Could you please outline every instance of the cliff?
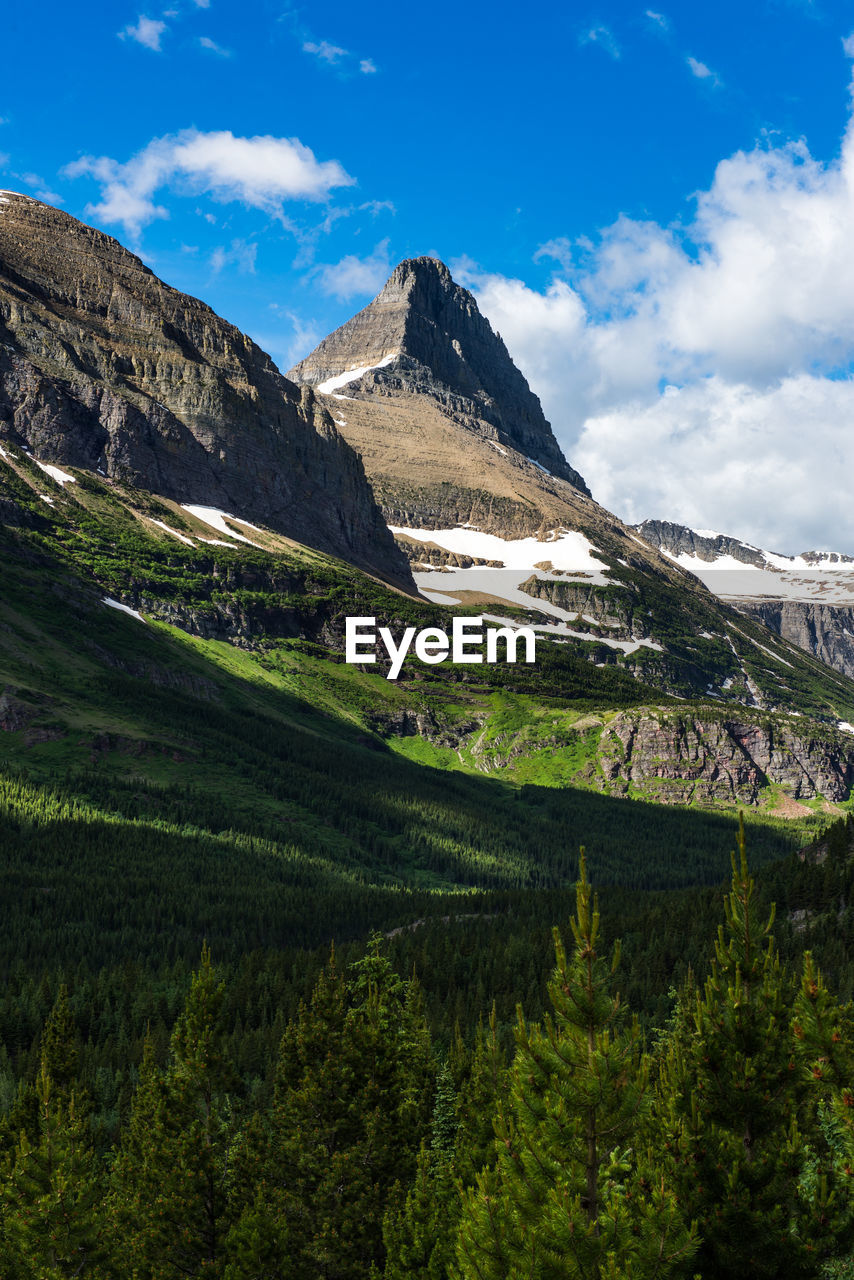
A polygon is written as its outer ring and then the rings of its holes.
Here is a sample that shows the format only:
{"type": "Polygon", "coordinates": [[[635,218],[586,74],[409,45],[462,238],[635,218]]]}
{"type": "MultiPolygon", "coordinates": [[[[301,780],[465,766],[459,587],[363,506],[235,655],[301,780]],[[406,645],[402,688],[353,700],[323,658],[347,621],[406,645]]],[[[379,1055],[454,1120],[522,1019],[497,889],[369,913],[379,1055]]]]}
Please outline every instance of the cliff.
{"type": "Polygon", "coordinates": [[[30,198],[7,193],[0,203],[0,438],[26,448],[42,461],[84,468],[180,502],[209,505],[230,511],[396,582],[411,586],[408,566],[389,535],[358,459],[310,388],[298,388],[279,373],[268,356],[247,337],[199,301],[170,288],[114,239],[30,198]]]}

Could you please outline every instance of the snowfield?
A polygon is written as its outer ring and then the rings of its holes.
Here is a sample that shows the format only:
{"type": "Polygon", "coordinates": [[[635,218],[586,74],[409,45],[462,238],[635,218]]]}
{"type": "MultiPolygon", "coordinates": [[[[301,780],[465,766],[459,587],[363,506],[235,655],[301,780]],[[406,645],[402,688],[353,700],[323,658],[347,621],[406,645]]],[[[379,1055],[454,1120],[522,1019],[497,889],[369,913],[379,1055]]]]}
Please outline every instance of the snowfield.
{"type": "Polygon", "coordinates": [[[417,541],[433,543],[449,551],[482,559],[501,561],[505,569],[525,570],[529,574],[535,571],[535,565],[549,561],[556,570],[597,574],[607,571],[607,565],[595,557],[595,548],[581,532],[560,529],[551,531],[544,542],[532,537],[513,540],[506,540],[470,527],[459,526],[451,529],[427,530],[389,526],[392,533],[407,536],[417,541]]]}
{"type": "Polygon", "coordinates": [[[380,369],[391,363],[400,353],[393,352],[384,356],[378,363],[348,370],[341,374],[336,375],[317,385],[315,389],[323,394],[331,394],[348,383],[359,379],[366,373],[374,369],[380,369]]]}

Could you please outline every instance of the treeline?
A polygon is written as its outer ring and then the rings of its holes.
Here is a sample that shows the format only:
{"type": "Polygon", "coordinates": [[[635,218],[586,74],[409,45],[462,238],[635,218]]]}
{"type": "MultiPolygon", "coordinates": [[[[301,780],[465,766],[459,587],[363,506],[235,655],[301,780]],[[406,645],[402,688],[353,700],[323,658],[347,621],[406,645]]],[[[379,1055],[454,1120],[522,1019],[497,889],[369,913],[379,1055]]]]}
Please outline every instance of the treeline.
{"type": "MultiPolygon", "coordinates": [[[[681,983],[664,1025],[646,1034],[618,992],[632,968],[630,941],[618,965],[608,949],[582,861],[572,916],[552,938],[553,973],[542,1014],[520,1008],[509,1045],[496,1014],[438,1035],[422,983],[395,966],[428,936],[410,930],[331,957],[309,975],[292,955],[290,974],[247,958],[224,979],[206,949],[187,986],[177,966],[152,983],[128,964],[113,1014],[124,1042],[124,1090],[110,1131],[87,1056],[97,1028],[78,1024],[67,988],[30,987],[32,1007],[52,994],[52,1007],[15,1079],[6,1075],[0,1138],[0,1255],[4,1280],[50,1280],[77,1275],[102,1280],[154,1280],[181,1275],[241,1280],[357,1280],[550,1280],[557,1277],[702,1277],[706,1280],[849,1275],[854,1226],[854,1022],[810,954],[792,964],[781,957],[769,910],[747,869],[742,838],[716,943],[681,983]],[[146,1026],[128,1035],[128,1001],[146,1026]]],[[[833,827],[811,880],[779,872],[792,910],[834,917],[850,872],[848,823],[833,827]]],[[[786,952],[805,939],[786,918],[781,935],[786,952]]],[[[4,1039],[15,1029],[8,1004],[2,1009],[4,1039]]],[[[521,947],[507,961],[519,967],[521,947]]]]}

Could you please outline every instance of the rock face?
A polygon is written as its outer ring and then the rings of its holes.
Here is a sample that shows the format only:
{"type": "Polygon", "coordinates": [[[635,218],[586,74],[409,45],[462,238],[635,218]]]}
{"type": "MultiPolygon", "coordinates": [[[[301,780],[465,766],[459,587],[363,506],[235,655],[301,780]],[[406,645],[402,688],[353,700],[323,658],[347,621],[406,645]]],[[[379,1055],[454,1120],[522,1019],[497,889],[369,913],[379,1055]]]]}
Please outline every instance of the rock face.
{"type": "Polygon", "coordinates": [[[854,607],[828,605],[796,600],[745,600],[738,603],[740,610],[761,621],[783,638],[809,653],[849,678],[854,679],[854,607]]]}
{"type": "Polygon", "coordinates": [[[350,370],[363,370],[361,377],[341,387],[349,398],[363,388],[430,396],[458,421],[499,444],[513,448],[584,493],[590,493],[580,475],[567,464],[537,399],[510,357],[503,341],[481,314],[472,294],[454,282],[446,265],[434,259],[425,256],[401,262],[375,300],[326,339],[288,374],[297,382],[320,387],[350,370]]]}
{"type": "Polygon", "coordinates": [[[647,520],[632,527],[651,545],[676,556],[686,554],[711,563],[722,556],[729,556],[743,563],[763,569],[767,562],[764,552],[731,536],[720,534],[702,534],[685,526],[661,520],[647,520]]]}
{"type": "Polygon", "coordinates": [[[832,801],[847,800],[854,777],[854,751],[845,745],[841,735],[816,729],[801,733],[789,724],[754,721],[742,718],[708,719],[684,714],[652,716],[629,712],[618,715],[601,734],[598,757],[602,773],[611,789],[641,791],[661,801],[675,803],[756,802],[761,788],[776,782],[793,800],[822,796],[832,801]]]}
{"type": "Polygon", "coordinates": [[[388,533],[358,459],[312,391],[290,383],[252,341],[202,303],[169,287],[116,241],[57,210],[23,196],[7,193],[0,197],[0,437],[30,449],[41,461],[85,468],[181,502],[215,506],[270,528],[395,582],[411,586],[409,567],[388,533]]]}

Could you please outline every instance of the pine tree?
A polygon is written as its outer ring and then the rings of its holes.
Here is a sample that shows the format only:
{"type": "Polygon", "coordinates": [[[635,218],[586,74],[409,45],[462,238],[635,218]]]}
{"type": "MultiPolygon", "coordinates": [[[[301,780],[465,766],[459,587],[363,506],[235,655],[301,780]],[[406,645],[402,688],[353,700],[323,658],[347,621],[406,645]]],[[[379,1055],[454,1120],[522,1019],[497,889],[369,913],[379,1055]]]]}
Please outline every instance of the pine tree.
{"type": "Polygon", "coordinates": [[[308,1003],[285,1031],[278,1064],[274,1103],[268,1128],[259,1145],[262,1178],[259,1194],[244,1210],[229,1239],[232,1260],[227,1280],[315,1280],[364,1280],[373,1265],[384,1266],[382,1218],[394,1184],[407,1185],[414,1174],[419,1144],[426,1130],[434,1067],[417,984],[401,980],[382,953],[380,937],[374,935],[365,956],[352,967],[347,978],[339,971],[333,954],[308,1003]]]}
{"type": "Polygon", "coordinates": [[[44,1060],[35,1086],[39,1107],[38,1137],[33,1141],[25,1131],[21,1134],[13,1164],[0,1194],[4,1237],[3,1246],[9,1270],[3,1274],[43,1280],[92,1276],[105,1256],[105,1224],[102,1212],[104,1190],[84,1111],[79,1108],[74,1091],[55,1090],[44,1060]]]}
{"type": "Polygon", "coordinates": [[[170,1280],[176,1276],[221,1277],[226,1262],[225,1239],[230,1226],[227,1171],[231,1132],[227,1093],[233,1082],[230,1065],[224,1054],[222,1013],[224,985],[217,977],[206,945],[181,1015],[172,1035],[170,1064],[164,1074],[154,1064],[151,1041],[147,1043],[129,1123],[114,1167],[111,1209],[119,1272],[144,1280],[170,1280]]]}
{"type": "Polygon", "coordinates": [[[460,1209],[459,1188],[455,1179],[455,1143],[459,1125],[456,1113],[457,1097],[448,1063],[443,1063],[437,1076],[429,1145],[425,1142],[421,1144],[414,1182],[401,1203],[401,1191],[397,1189],[397,1204],[392,1204],[386,1212],[383,1223],[383,1236],[386,1252],[385,1280],[445,1280],[452,1255],[460,1209]]]}
{"type": "Polygon", "coordinates": [[[711,974],[690,1008],[683,1002],[670,1035],[663,1042],[659,1114],[663,1141],[686,1212],[696,1217],[702,1241],[695,1264],[706,1280],[773,1280],[817,1275],[821,1255],[799,1190],[807,1156],[798,1123],[805,1087],[795,1062],[789,1025],[794,989],[782,968],[772,933],[774,911],[764,920],[758,915],[754,881],[748,870],[742,821],[732,864],[732,886],[725,900],[726,925],[720,927],[711,974]]]}
{"type": "Polygon", "coordinates": [[[599,955],[599,911],[591,896],[582,853],[573,928],[575,951],[568,960],[559,932],[554,930],[556,965],[548,990],[553,1011],[540,1026],[527,1026],[520,1008],[508,1102],[500,1108],[496,1126],[496,1164],[483,1172],[465,1199],[454,1274],[468,1280],[612,1280],[618,1277],[662,1277],[678,1274],[694,1251],[693,1236],[685,1228],[672,1195],[652,1177],[630,1145],[645,1101],[646,1082],[637,1023],[628,1026],[613,982],[620,950],[618,946],[610,963],[599,955]]]}

